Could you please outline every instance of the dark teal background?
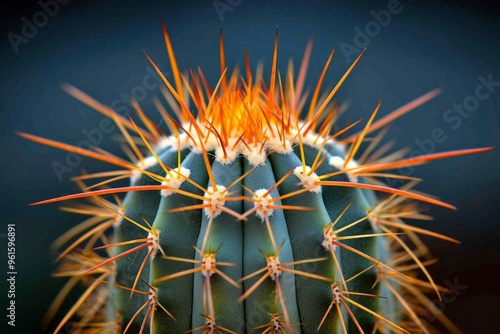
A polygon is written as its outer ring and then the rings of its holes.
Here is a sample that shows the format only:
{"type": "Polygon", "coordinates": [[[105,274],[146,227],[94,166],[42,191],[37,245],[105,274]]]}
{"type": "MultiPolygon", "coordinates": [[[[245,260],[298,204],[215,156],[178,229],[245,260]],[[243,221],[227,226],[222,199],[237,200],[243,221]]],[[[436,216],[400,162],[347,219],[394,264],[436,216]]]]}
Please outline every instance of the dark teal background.
{"type": "MultiPolygon", "coordinates": [[[[264,59],[266,74],[270,67],[275,29],[279,25],[279,68],[284,72],[289,58],[294,59],[297,69],[308,39],[315,38],[307,86],[313,86],[333,46],[347,43],[353,46],[357,27],[362,30],[373,18],[369,12],[387,9],[388,1],[357,1],[355,6],[347,1],[233,1],[232,11],[223,12],[222,21],[211,1],[97,1],[87,4],[73,0],[59,7],[59,12],[15,53],[8,37],[9,33],[21,34],[23,16],[30,20],[41,8],[36,1],[19,2],[2,9],[0,97],[1,224],[0,233],[6,233],[6,224],[15,222],[17,231],[17,325],[15,331],[8,327],[6,333],[37,333],[39,320],[63,281],[49,278],[53,267],[48,249],[51,242],[81,218],[60,212],[55,205],[28,207],[28,203],[77,191],[69,180],[82,170],[95,171],[110,167],[87,159],[59,180],[51,166],[54,161],[65,163],[66,153],[29,142],[14,135],[17,130],[74,144],[86,139],[82,131],[98,128],[102,116],[71,98],[60,89],[61,83],[71,83],[107,105],[130,94],[148,75],[144,49],[168,75],[168,60],[161,33],[160,20],[165,19],[181,69],[200,66],[214,86],[219,71],[218,36],[220,26],[224,29],[227,65],[243,64],[243,45],[247,46],[253,66],[264,59]]],[[[419,148],[417,143],[430,138],[434,128],[442,128],[448,139],[435,145],[435,152],[485,146],[500,146],[500,86],[454,129],[442,118],[447,110],[474,93],[480,76],[500,81],[499,15],[492,4],[475,5],[463,2],[401,1],[402,10],[371,39],[364,57],[338,93],[338,99],[350,101],[349,116],[351,120],[368,116],[379,100],[383,98],[382,115],[435,88],[442,87],[443,93],[429,103],[399,120],[393,125],[388,138],[396,141],[396,149],[407,146],[414,150],[419,148]]],[[[490,333],[495,328],[500,291],[494,270],[499,268],[499,163],[498,150],[486,154],[438,162],[417,168],[412,175],[425,178],[419,189],[433,194],[457,206],[458,213],[430,206],[428,212],[436,217],[435,222],[420,225],[461,240],[461,246],[429,239],[429,243],[440,263],[430,269],[438,283],[455,280],[468,287],[452,302],[445,305],[445,313],[468,333],[490,333]]],[[[350,63],[338,48],[325,82],[332,88],[350,63]]],[[[5,238],[0,238],[1,309],[6,309],[5,260],[5,238]]],[[[117,152],[116,131],[104,135],[102,147],[117,152]]],[[[159,95],[158,89],[152,89],[141,103],[145,110],[152,111],[150,99],[159,95]]],[[[2,327],[6,322],[4,312],[0,312],[2,327]]],[[[159,121],[159,117],[151,111],[152,118],[159,121]]]]}

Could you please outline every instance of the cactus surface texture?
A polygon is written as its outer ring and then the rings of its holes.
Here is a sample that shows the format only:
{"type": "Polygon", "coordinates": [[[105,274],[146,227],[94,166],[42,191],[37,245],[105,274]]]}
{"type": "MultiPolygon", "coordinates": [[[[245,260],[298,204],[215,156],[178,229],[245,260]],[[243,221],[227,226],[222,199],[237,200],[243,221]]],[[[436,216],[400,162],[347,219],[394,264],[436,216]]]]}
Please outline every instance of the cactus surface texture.
{"type": "Polygon", "coordinates": [[[265,79],[262,67],[251,69],[246,50],[244,71],[226,69],[222,32],[220,38],[220,80],[211,86],[201,71],[192,70],[184,74],[179,70],[166,28],[162,24],[173,80],[167,79],[151,58],[145,55],[165,84],[162,90],[167,105],[156,98],[155,104],[163,119],[164,128],[154,123],[134,100],[136,116],[121,115],[72,86],[63,86],[68,93],[113,120],[123,136],[125,159],[100,149],[81,148],[22,133],[24,138],[106,162],[115,167],[105,172],[81,175],[75,179],[82,192],[36,203],[43,204],[72,200],[62,209],[87,216],[86,220],[74,226],[53,244],[58,251],[56,276],[68,277],[68,281],[47,313],[46,323],[55,319],[54,333],[426,333],[441,329],[456,333],[460,330],[433,306],[427,294],[441,295],[447,291],[434,282],[426,267],[436,262],[418,236],[426,235],[454,242],[451,238],[406,224],[403,219],[431,219],[420,210],[421,203],[454,209],[448,204],[413,189],[421,180],[395,174],[397,168],[427,163],[433,160],[487,151],[490,148],[470,149],[405,158],[403,151],[388,153],[390,146],[381,144],[390,122],[438,95],[440,90],[433,90],[383,117],[377,117],[381,102],[367,118],[341,126],[339,120],[346,107],[334,101],[336,92],[361,58],[360,54],[332,90],[322,91],[322,85],[334,53],[330,53],[316,86],[308,90],[304,85],[312,44],[308,43],[296,78],[291,65],[283,76],[277,70],[278,37],[277,31],[269,76],[265,79]],[[69,306],[64,303],[71,291],[80,293],[69,306]],[[403,186],[395,189],[386,184],[390,179],[398,179],[403,186]]]}

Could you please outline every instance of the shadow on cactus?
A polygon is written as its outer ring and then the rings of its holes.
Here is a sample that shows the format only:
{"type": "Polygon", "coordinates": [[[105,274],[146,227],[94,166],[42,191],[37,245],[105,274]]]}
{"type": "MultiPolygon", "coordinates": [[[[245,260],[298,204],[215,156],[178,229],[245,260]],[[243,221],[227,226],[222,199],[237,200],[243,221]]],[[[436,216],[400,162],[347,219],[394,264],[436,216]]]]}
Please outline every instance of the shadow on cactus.
{"type": "Polygon", "coordinates": [[[387,333],[430,333],[435,326],[425,321],[429,314],[438,319],[441,327],[455,333],[460,330],[433,306],[426,294],[433,293],[439,296],[447,290],[434,282],[426,268],[435,262],[418,235],[426,235],[457,243],[451,238],[406,224],[403,219],[431,219],[419,210],[418,201],[453,209],[450,205],[413,189],[421,179],[393,174],[396,168],[427,163],[433,160],[487,151],[491,148],[471,149],[405,158],[403,150],[388,154],[389,146],[380,144],[390,122],[439,95],[439,90],[433,90],[377,120],[378,104],[369,118],[341,127],[338,120],[345,108],[332,100],[339,88],[361,58],[361,53],[331,91],[322,92],[322,85],[334,53],[330,54],[311,96],[305,93],[304,83],[313,43],[308,43],[296,79],[291,65],[283,78],[277,71],[278,35],[276,35],[269,81],[263,77],[263,68],[251,69],[246,50],[244,72],[226,69],[222,33],[220,37],[220,79],[214,87],[209,84],[200,70],[182,74],[178,67],[167,31],[162,25],[173,77],[170,83],[150,57],[145,55],[165,84],[163,92],[167,108],[158,99],[154,102],[168,129],[161,129],[148,118],[136,101],[131,101],[137,113],[136,119],[119,114],[68,84],[63,88],[71,95],[114,121],[123,135],[127,160],[97,148],[93,151],[22,133],[24,138],[112,164],[117,170],[79,176],[75,179],[83,192],[39,202],[34,205],[73,200],[84,201],[62,209],[90,217],[54,242],[59,251],[57,276],[69,278],[47,313],[46,322],[55,321],[55,333],[68,330],[77,333],[387,333]],[[82,291],[81,295],[59,320],[54,319],[72,290],[82,291]],[[403,179],[405,186],[395,189],[383,183],[389,179],[403,179]],[[115,183],[130,178],[131,186],[119,187],[115,183]]]}

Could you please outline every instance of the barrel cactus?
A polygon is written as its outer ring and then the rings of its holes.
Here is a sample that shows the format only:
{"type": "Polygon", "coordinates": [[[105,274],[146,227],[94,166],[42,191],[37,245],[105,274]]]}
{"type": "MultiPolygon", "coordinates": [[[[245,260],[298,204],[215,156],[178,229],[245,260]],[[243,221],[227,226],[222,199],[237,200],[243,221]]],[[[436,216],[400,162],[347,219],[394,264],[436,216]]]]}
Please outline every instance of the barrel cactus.
{"type": "Polygon", "coordinates": [[[415,202],[422,202],[454,209],[451,205],[413,190],[419,179],[390,173],[398,167],[422,164],[437,159],[482,152],[490,149],[472,149],[406,158],[401,150],[387,155],[388,146],[379,145],[391,121],[435,97],[440,90],[432,91],[376,121],[381,102],[366,121],[360,120],[341,128],[337,121],[345,106],[332,100],[338,89],[361,58],[361,53],[332,90],[321,94],[324,79],[334,53],[330,54],[310,99],[304,91],[305,75],[313,44],[308,44],[296,79],[291,65],[283,78],[277,71],[278,36],[277,31],[269,80],[264,80],[262,66],[252,73],[246,50],[244,73],[226,68],[222,32],[220,38],[220,80],[211,87],[200,70],[184,74],[179,70],[167,30],[162,26],[174,80],[168,80],[150,57],[145,55],[165,84],[162,91],[168,104],[166,109],[158,99],[155,103],[168,129],[162,129],[149,119],[136,101],[132,101],[138,117],[121,115],[72,86],[63,87],[70,94],[113,120],[123,135],[129,160],[99,149],[82,148],[22,133],[25,138],[109,163],[119,169],[80,176],[75,179],[83,192],[39,202],[34,205],[71,200],[84,201],[62,209],[91,217],[64,234],[54,245],[59,251],[57,276],[70,277],[47,313],[47,319],[53,319],[72,290],[82,293],[56,323],[55,333],[346,333],[365,332],[430,333],[434,326],[426,320],[429,314],[440,320],[438,327],[454,332],[460,332],[429,300],[425,293],[444,294],[447,290],[434,282],[427,269],[433,262],[428,250],[418,237],[423,234],[454,242],[451,238],[406,224],[403,219],[428,219],[415,202]],[[401,179],[405,185],[394,189],[383,182],[389,179],[401,179]],[[129,178],[130,185],[119,184],[129,178]]]}

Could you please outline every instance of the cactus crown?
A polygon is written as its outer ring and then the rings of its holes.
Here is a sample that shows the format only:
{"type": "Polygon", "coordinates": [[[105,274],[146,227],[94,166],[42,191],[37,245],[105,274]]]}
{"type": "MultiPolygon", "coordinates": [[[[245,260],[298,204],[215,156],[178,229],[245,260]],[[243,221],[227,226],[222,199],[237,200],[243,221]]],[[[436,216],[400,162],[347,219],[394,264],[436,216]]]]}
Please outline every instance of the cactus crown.
{"type": "Polygon", "coordinates": [[[80,333],[104,332],[155,333],[272,333],[431,332],[430,327],[421,314],[433,314],[450,332],[458,332],[457,328],[431,304],[423,292],[434,291],[438,296],[445,290],[434,282],[426,268],[434,261],[417,235],[424,234],[454,242],[451,238],[405,224],[403,218],[428,219],[414,202],[419,201],[450,208],[454,206],[412,190],[420,180],[391,173],[394,168],[425,163],[437,159],[482,152],[489,149],[472,149],[406,158],[401,151],[386,155],[388,146],[378,147],[390,122],[435,97],[440,90],[433,90],[375,122],[380,102],[363,127],[356,133],[346,136],[361,120],[339,129],[336,122],[345,107],[333,101],[335,94],[361,57],[362,52],[332,90],[322,95],[321,88],[333,55],[332,51],[310,99],[302,92],[313,43],[308,43],[296,80],[291,66],[283,79],[277,70],[278,35],[276,35],[270,79],[264,81],[262,67],[252,72],[246,51],[244,76],[236,69],[229,74],[226,68],[222,32],[220,38],[220,79],[212,89],[201,71],[184,75],[179,71],[167,30],[162,26],[173,75],[172,83],[165,77],[150,57],[145,55],[165,84],[162,91],[169,105],[168,113],[159,100],[154,101],[168,128],[168,135],[149,119],[136,101],[132,102],[143,127],[67,84],[64,89],[74,97],[112,119],[119,128],[128,145],[125,150],[130,161],[99,149],[93,151],[22,133],[25,138],[109,163],[120,169],[103,173],[85,174],[75,179],[83,192],[36,203],[41,204],[78,199],[87,201],[63,209],[92,217],[61,236],[54,245],[60,250],[58,276],[71,277],[49,311],[47,319],[53,318],[65,297],[79,283],[85,287],[84,292],[59,323],[55,333],[72,321],[71,330],[80,333]],[[391,178],[405,180],[403,188],[391,188],[382,181],[391,178]],[[119,187],[113,183],[130,177],[131,186],[119,187]],[[369,143],[361,156],[358,150],[369,137],[369,143]]]}

